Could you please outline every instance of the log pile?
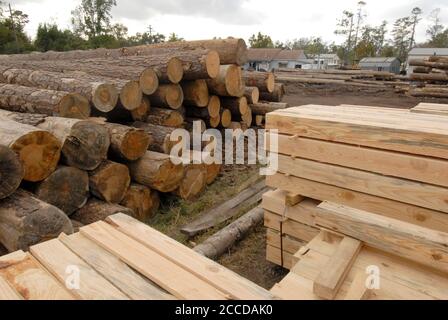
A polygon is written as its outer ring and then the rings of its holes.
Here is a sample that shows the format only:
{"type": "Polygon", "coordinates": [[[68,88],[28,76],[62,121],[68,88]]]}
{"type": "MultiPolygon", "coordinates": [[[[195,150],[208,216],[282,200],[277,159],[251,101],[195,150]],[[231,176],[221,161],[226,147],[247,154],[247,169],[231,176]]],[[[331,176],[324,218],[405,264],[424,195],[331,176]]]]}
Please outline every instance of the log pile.
{"type": "MultiPolygon", "coordinates": [[[[446,206],[448,182],[448,118],[444,115],[432,115],[433,105],[426,114],[419,107],[419,112],[363,106],[341,106],[335,107],[310,105],[272,112],[267,117],[267,129],[279,129],[278,170],[274,175],[267,177],[267,185],[277,189],[264,195],[265,223],[267,229],[267,260],[292,270],[291,274],[274,287],[273,293],[283,298],[296,299],[414,299],[446,299],[445,294],[433,294],[428,292],[442,292],[447,283],[426,282],[428,275],[448,277],[448,210],[446,206]],[[378,287],[366,287],[366,271],[369,266],[377,266],[382,280],[389,279],[378,287]]],[[[271,135],[268,140],[276,138],[271,135]]]]}
{"type": "Polygon", "coordinates": [[[410,79],[418,85],[410,89],[409,94],[415,97],[445,98],[448,98],[448,58],[435,56],[427,59],[426,60],[420,59],[411,60],[409,65],[413,67],[413,72],[410,76],[410,79]]]}

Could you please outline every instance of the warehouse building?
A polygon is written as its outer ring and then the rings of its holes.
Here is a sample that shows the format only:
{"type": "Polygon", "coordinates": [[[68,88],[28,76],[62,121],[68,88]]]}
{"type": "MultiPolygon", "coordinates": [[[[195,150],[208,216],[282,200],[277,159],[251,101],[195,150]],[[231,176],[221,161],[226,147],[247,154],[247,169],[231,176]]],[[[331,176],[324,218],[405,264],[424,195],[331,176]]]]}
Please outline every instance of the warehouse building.
{"type": "Polygon", "coordinates": [[[300,69],[307,64],[312,64],[311,60],[308,60],[303,50],[287,50],[271,48],[264,49],[248,49],[248,62],[245,66],[246,71],[249,69],[259,71],[270,71],[281,68],[300,69]]]}
{"type": "Polygon", "coordinates": [[[369,57],[361,59],[359,65],[362,70],[381,71],[388,72],[396,74],[399,74],[401,70],[401,63],[399,59],[394,57],[369,57]]]}

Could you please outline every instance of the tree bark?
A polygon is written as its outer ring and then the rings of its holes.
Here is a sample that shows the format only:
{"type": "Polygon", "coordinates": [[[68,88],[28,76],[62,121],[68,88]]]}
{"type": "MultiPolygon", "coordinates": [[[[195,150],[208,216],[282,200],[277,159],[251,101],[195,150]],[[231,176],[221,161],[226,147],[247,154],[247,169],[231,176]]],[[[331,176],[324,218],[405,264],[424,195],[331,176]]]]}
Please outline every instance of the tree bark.
{"type": "Polygon", "coordinates": [[[159,108],[152,108],[146,122],[155,125],[173,127],[178,128],[182,127],[184,122],[184,118],[182,114],[176,110],[172,110],[159,108]]]}
{"type": "Polygon", "coordinates": [[[187,106],[203,107],[207,107],[210,99],[207,83],[205,80],[196,80],[194,81],[186,81],[181,84],[184,95],[184,105],[187,106]]]}
{"type": "Polygon", "coordinates": [[[148,149],[152,151],[166,154],[170,154],[172,148],[179,142],[171,141],[171,135],[177,128],[161,126],[153,125],[148,123],[138,122],[133,122],[132,126],[143,130],[152,136],[152,139],[148,149]]]}
{"type": "Polygon", "coordinates": [[[0,107],[6,110],[18,112],[28,112],[47,115],[49,116],[56,115],[75,118],[85,118],[86,114],[90,115],[90,106],[88,100],[82,96],[76,93],[69,93],[65,92],[27,87],[10,84],[0,84],[0,107]]]}
{"type": "Polygon", "coordinates": [[[160,203],[159,195],[157,191],[151,189],[145,186],[137,184],[131,184],[121,204],[123,206],[130,209],[134,212],[133,217],[143,222],[147,222],[155,216],[159,207],[160,203]]]}
{"type": "Polygon", "coordinates": [[[243,73],[243,79],[246,86],[257,87],[259,88],[260,92],[266,92],[271,93],[274,91],[275,85],[275,77],[273,73],[267,72],[262,72],[246,71],[244,72],[243,73]]]}
{"type": "Polygon", "coordinates": [[[104,220],[108,217],[118,213],[126,214],[131,216],[135,215],[133,211],[120,205],[108,203],[95,198],[90,198],[85,206],[75,212],[71,217],[74,220],[79,222],[84,225],[88,225],[96,222],[104,220]]]}
{"type": "Polygon", "coordinates": [[[21,162],[19,157],[13,150],[6,146],[0,144],[0,199],[4,199],[14,193],[19,187],[24,175],[24,170],[21,162]]]}
{"type": "Polygon", "coordinates": [[[265,115],[268,113],[273,112],[279,110],[285,109],[289,106],[288,105],[287,103],[276,103],[273,102],[269,103],[260,103],[252,105],[249,107],[252,109],[252,113],[256,115],[265,115]]]}
{"type": "Polygon", "coordinates": [[[173,85],[161,85],[155,93],[149,97],[152,106],[157,107],[167,107],[173,109],[178,109],[182,106],[184,99],[183,92],[181,86],[172,84],[173,85]]]}
{"type": "Polygon", "coordinates": [[[249,111],[249,106],[246,98],[244,97],[240,97],[242,98],[221,98],[221,105],[225,108],[230,110],[231,112],[235,117],[239,117],[248,113],[249,111]]]}
{"type": "Polygon", "coordinates": [[[31,194],[20,189],[9,197],[0,201],[0,242],[11,252],[19,250],[27,251],[31,246],[46,240],[58,237],[62,233],[70,234],[74,231],[72,225],[68,217],[60,210],[38,199],[31,194]]]}
{"type": "Polygon", "coordinates": [[[242,72],[239,66],[235,65],[221,65],[219,74],[216,78],[211,80],[207,80],[208,87],[210,92],[214,94],[219,96],[242,97],[244,94],[245,87],[244,82],[242,76],[242,72]]]}
{"type": "Polygon", "coordinates": [[[33,191],[37,198],[60,209],[69,216],[86,204],[89,196],[89,178],[88,173],[77,168],[64,166],[59,166],[56,171],[43,181],[33,187],[33,191]]]}
{"type": "Polygon", "coordinates": [[[96,197],[109,203],[113,203],[117,204],[122,201],[130,185],[131,180],[128,168],[125,165],[106,160],[98,168],[93,171],[89,172],[89,182],[90,192],[96,197]]]}
{"type": "Polygon", "coordinates": [[[244,95],[247,100],[248,103],[251,104],[255,104],[259,102],[260,94],[260,92],[258,88],[256,87],[246,87],[245,91],[245,95],[244,95]]]}
{"type": "Polygon", "coordinates": [[[132,179],[137,182],[150,188],[164,193],[176,191],[184,177],[184,169],[182,164],[177,165],[172,163],[170,156],[164,154],[148,151],[144,157],[137,161],[129,164],[132,179]]]}
{"type": "MultiPolygon", "coordinates": [[[[281,102],[286,92],[284,85],[279,83],[276,83],[274,87],[274,91],[271,93],[265,92],[261,92],[260,95],[260,100],[264,101],[275,102],[281,102]]],[[[253,103],[251,104],[255,104],[257,103],[253,103]]]]}

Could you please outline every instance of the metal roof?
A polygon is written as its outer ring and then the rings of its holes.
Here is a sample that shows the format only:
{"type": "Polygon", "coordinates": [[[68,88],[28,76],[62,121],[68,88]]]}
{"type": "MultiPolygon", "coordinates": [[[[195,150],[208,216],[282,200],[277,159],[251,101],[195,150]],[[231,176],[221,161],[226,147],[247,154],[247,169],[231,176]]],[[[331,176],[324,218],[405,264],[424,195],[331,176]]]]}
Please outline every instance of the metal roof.
{"type": "Polygon", "coordinates": [[[409,53],[410,56],[433,56],[435,55],[448,56],[448,48],[413,48],[409,53]]]}
{"type": "Polygon", "coordinates": [[[365,57],[367,58],[363,58],[360,62],[360,64],[369,63],[383,63],[388,64],[392,63],[397,60],[399,59],[395,57],[365,57]]]}
{"type": "Polygon", "coordinates": [[[271,49],[248,49],[248,61],[263,61],[284,60],[297,60],[306,58],[303,50],[293,50],[271,49]]]}

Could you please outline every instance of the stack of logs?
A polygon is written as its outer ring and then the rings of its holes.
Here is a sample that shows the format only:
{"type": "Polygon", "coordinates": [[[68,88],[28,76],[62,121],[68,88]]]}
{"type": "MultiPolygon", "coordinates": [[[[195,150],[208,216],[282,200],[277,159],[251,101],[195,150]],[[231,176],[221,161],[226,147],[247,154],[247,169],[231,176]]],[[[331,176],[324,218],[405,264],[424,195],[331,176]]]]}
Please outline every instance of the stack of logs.
{"type": "MultiPolygon", "coordinates": [[[[126,213],[144,221],[153,217],[159,207],[159,193],[172,193],[186,200],[195,199],[220,173],[221,165],[189,164],[175,164],[170,154],[175,143],[171,141],[171,133],[178,128],[192,130],[194,121],[200,121],[202,128],[236,128],[251,127],[253,119],[252,108],[256,117],[274,109],[268,104],[258,104],[260,94],[266,100],[281,100],[282,90],[278,93],[272,73],[243,73],[241,66],[246,62],[247,48],[243,39],[224,39],[173,43],[117,49],[102,49],[83,51],[35,53],[26,55],[0,56],[0,242],[10,251],[25,250],[31,245],[57,236],[62,232],[69,234],[79,226],[92,223],[118,212],[126,213]]],[[[209,154],[199,151],[190,151],[204,160],[209,154]]]]}
{"type": "Polygon", "coordinates": [[[417,87],[413,88],[409,92],[411,96],[420,97],[448,98],[448,58],[444,57],[434,56],[425,60],[421,59],[411,60],[409,64],[413,67],[413,72],[410,76],[410,79],[417,82],[417,87]]]}

